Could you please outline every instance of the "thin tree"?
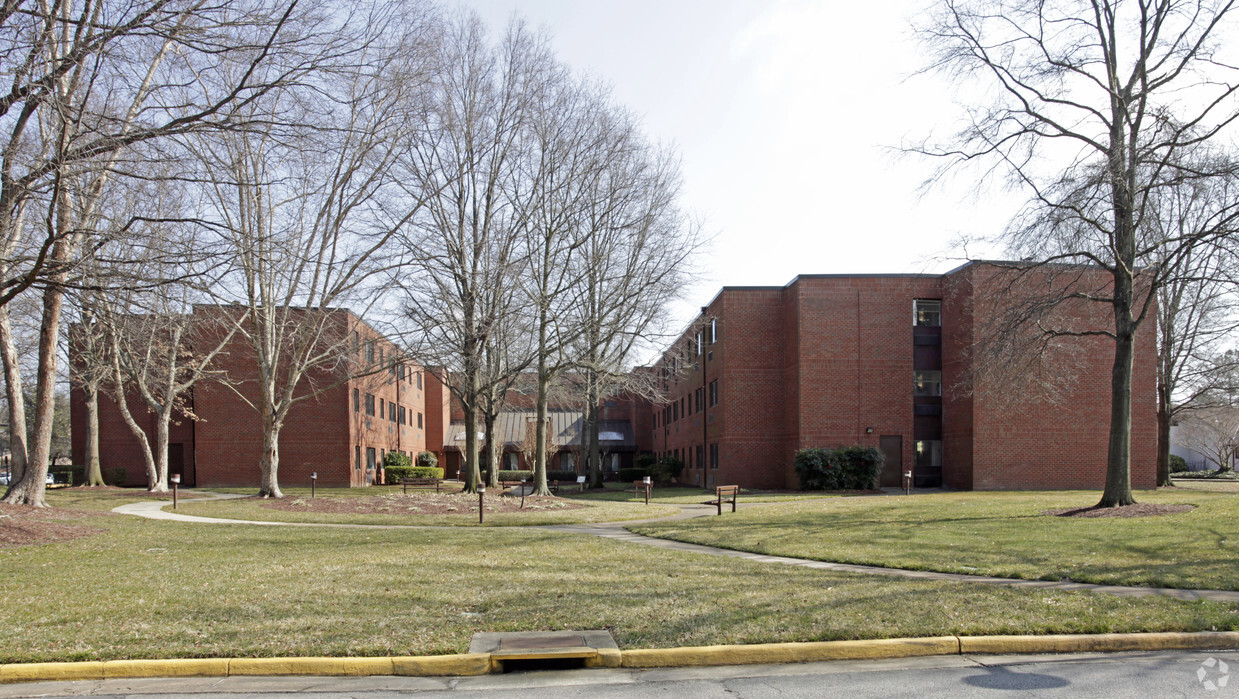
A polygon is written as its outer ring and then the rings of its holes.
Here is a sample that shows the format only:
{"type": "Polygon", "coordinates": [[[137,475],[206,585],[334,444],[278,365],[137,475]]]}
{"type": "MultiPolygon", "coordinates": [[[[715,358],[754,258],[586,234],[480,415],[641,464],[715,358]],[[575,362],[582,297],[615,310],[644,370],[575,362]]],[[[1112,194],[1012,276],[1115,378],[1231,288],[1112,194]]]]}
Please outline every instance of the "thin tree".
{"type": "Polygon", "coordinates": [[[1153,241],[1142,237],[1155,191],[1193,179],[1218,176],[1229,164],[1203,170],[1187,165],[1189,152],[1227,133],[1238,115],[1239,70],[1214,59],[1232,16],[1233,3],[1204,0],[1053,0],[941,0],[921,32],[935,56],[932,67],[954,78],[983,80],[993,101],[969,107],[962,129],[946,143],[913,149],[948,159],[948,167],[979,160],[1008,177],[1011,185],[1030,193],[1030,207],[1007,230],[1009,245],[1019,256],[1050,264],[1092,265],[1107,277],[1104,289],[1090,284],[1085,292],[1058,291],[1063,301],[1101,304],[1109,317],[1105,326],[1071,331],[1068,336],[1108,337],[1114,345],[1105,487],[1098,505],[1110,507],[1131,504],[1130,459],[1133,361],[1137,330],[1151,317],[1157,293],[1176,255],[1194,246],[1211,242],[1214,230],[1197,237],[1153,241]]]}

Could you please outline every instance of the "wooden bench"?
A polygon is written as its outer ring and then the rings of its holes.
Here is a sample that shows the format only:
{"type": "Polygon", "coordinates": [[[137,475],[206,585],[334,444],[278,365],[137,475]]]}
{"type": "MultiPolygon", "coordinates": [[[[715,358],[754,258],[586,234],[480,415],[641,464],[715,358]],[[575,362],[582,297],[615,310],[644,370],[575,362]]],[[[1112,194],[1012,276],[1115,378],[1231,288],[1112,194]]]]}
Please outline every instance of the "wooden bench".
{"type": "Polygon", "coordinates": [[[442,479],[438,478],[428,477],[426,478],[400,478],[399,483],[403,488],[403,492],[407,494],[409,486],[418,487],[428,487],[433,486],[436,492],[441,492],[441,485],[442,479]]]}
{"type": "Polygon", "coordinates": [[[718,509],[717,514],[722,515],[722,505],[730,499],[732,513],[736,512],[737,498],[740,488],[735,485],[726,485],[724,486],[716,486],[715,491],[716,493],[715,500],[706,503],[716,505],[718,509]]]}
{"type": "Polygon", "coordinates": [[[500,480],[498,484],[500,488],[505,490],[513,488],[520,487],[524,485],[523,481],[500,480]]]}
{"type": "Polygon", "coordinates": [[[647,482],[643,480],[633,481],[633,487],[625,491],[639,495],[644,494],[645,502],[648,506],[652,491],[652,482],[647,482]]]}

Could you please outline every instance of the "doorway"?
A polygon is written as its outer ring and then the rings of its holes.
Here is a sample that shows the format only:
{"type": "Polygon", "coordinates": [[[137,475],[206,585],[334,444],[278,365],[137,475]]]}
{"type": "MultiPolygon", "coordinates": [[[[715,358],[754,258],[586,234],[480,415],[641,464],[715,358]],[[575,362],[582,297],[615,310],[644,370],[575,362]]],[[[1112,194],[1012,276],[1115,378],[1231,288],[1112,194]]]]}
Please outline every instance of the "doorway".
{"type": "Polygon", "coordinates": [[[884,456],[884,465],[880,480],[880,487],[902,487],[902,435],[881,435],[880,440],[880,450],[884,456]]]}

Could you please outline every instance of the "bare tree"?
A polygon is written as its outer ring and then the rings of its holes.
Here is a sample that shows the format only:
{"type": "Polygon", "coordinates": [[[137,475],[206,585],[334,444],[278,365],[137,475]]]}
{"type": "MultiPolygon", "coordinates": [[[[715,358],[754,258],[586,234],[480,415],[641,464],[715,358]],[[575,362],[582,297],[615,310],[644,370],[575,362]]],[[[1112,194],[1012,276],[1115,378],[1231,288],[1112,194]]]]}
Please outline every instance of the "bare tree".
{"type": "Polygon", "coordinates": [[[1188,181],[1225,175],[1232,167],[1222,158],[1210,163],[1187,156],[1214,138],[1227,135],[1237,115],[1238,69],[1214,58],[1233,10],[1233,3],[1207,0],[1052,0],[941,0],[921,33],[936,56],[932,67],[953,77],[983,80],[993,101],[968,108],[963,128],[944,145],[926,145],[913,149],[948,159],[948,167],[979,160],[1006,176],[1011,185],[1031,193],[1029,207],[1007,230],[1009,246],[1020,256],[1055,265],[1070,263],[1095,266],[1107,276],[1106,286],[1058,293],[1063,302],[1098,304],[1108,312],[1105,325],[1073,331],[1070,336],[1108,337],[1114,348],[1106,484],[1099,505],[1118,506],[1133,503],[1130,481],[1131,395],[1136,332],[1151,315],[1158,291],[1184,252],[1227,235],[1227,226],[1169,239],[1145,236],[1156,191],[1188,181]]]}
{"type": "Polygon", "coordinates": [[[322,54],[313,79],[252,115],[253,120],[271,124],[270,128],[219,132],[188,144],[202,161],[208,183],[208,205],[237,267],[235,275],[220,287],[220,297],[238,304],[247,316],[240,330],[255,360],[257,380],[236,393],[259,414],[263,436],[259,492],[261,497],[283,497],[278,484],[279,436],[292,407],[354,376],[388,370],[386,366],[359,363],[348,345],[352,330],[343,308],[349,307],[361,318],[379,299],[380,280],[402,261],[390,256],[389,242],[418,212],[427,196],[410,186],[399,156],[419,147],[422,104],[438,30],[434,15],[413,4],[375,3],[352,10],[332,32],[337,37],[330,53],[322,54]]]}
{"type": "Polygon", "coordinates": [[[413,186],[432,194],[424,215],[402,243],[412,257],[412,272],[400,280],[406,296],[405,314],[413,329],[405,339],[410,353],[424,366],[432,368],[464,408],[463,480],[469,493],[479,484],[478,414],[486,395],[495,395],[506,371],[487,373],[487,350],[505,314],[513,311],[507,300],[521,261],[510,198],[523,131],[527,126],[531,70],[541,49],[520,23],[513,23],[498,48],[491,46],[480,18],[465,13],[453,19],[444,40],[432,97],[423,116],[428,139],[407,155],[413,186]]]}

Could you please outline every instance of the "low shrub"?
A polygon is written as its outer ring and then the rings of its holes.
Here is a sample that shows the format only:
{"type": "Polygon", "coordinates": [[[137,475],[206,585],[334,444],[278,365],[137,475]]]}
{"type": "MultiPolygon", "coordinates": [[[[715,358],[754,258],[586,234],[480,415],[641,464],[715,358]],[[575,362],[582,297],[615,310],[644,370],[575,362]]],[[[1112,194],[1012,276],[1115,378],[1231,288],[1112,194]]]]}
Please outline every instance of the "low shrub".
{"type": "Polygon", "coordinates": [[[408,456],[399,452],[388,452],[383,459],[383,469],[388,470],[394,468],[412,468],[413,464],[412,459],[408,456]]]}
{"type": "Polygon", "coordinates": [[[127,479],[127,470],[122,467],[114,467],[112,468],[104,469],[103,474],[105,483],[114,486],[124,486],[127,479]]]}
{"type": "Polygon", "coordinates": [[[434,453],[427,451],[423,451],[418,454],[416,461],[417,467],[424,468],[436,468],[438,465],[438,461],[437,457],[434,453]]]}
{"type": "Polygon", "coordinates": [[[874,447],[848,446],[834,449],[824,448],[807,448],[799,450],[794,457],[794,465],[802,490],[869,490],[878,488],[884,461],[883,453],[874,447]]]}
{"type": "Polygon", "coordinates": [[[444,472],[443,468],[432,468],[416,466],[394,466],[385,468],[385,479],[388,484],[398,484],[400,478],[443,478],[444,472]]]}
{"type": "Polygon", "coordinates": [[[642,452],[635,455],[633,459],[634,466],[641,468],[648,468],[657,463],[658,459],[652,452],[642,452]]]}
{"type": "Polygon", "coordinates": [[[1239,476],[1232,468],[1224,471],[1216,470],[1187,471],[1177,472],[1172,472],[1172,477],[1176,479],[1187,479],[1210,480],[1216,479],[1227,480],[1239,480],[1239,476]]]}
{"type": "Polygon", "coordinates": [[[620,482],[628,483],[641,480],[648,476],[653,478],[650,468],[637,467],[619,468],[618,478],[620,482]]]}
{"type": "Polygon", "coordinates": [[[85,467],[82,465],[54,465],[49,466],[48,473],[53,475],[56,483],[62,483],[74,486],[81,485],[85,480],[85,467]]]}
{"type": "MultiPolygon", "coordinates": [[[[519,481],[524,480],[529,481],[533,481],[533,471],[529,470],[499,470],[498,475],[500,481],[519,481]]],[[[548,472],[548,479],[551,477],[548,472]]]]}
{"type": "Polygon", "coordinates": [[[577,477],[579,474],[573,470],[547,470],[547,480],[550,481],[554,480],[575,482],[577,477]]]}
{"type": "Polygon", "coordinates": [[[649,469],[651,477],[655,482],[662,483],[668,483],[678,481],[684,469],[684,465],[681,460],[673,456],[665,456],[649,469]]]}
{"type": "Polygon", "coordinates": [[[1168,461],[1169,469],[1172,472],[1182,472],[1188,470],[1186,462],[1182,456],[1171,454],[1168,461]]]}

